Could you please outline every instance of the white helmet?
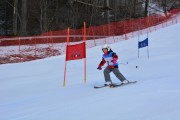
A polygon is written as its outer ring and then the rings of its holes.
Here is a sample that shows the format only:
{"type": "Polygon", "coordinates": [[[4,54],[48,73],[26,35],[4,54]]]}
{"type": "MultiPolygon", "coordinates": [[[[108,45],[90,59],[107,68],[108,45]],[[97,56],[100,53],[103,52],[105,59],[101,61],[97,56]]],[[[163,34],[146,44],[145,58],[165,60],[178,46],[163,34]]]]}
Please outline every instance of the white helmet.
{"type": "Polygon", "coordinates": [[[110,46],[107,44],[106,44],[102,46],[102,49],[106,48],[106,50],[107,48],[109,52],[110,50],[110,46]]]}

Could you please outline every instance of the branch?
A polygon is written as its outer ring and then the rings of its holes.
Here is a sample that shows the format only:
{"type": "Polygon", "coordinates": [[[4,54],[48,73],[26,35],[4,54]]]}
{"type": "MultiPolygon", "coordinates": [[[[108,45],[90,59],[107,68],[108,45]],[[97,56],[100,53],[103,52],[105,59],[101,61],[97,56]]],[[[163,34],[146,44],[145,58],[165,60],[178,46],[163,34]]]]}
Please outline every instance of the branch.
{"type": "Polygon", "coordinates": [[[104,10],[114,10],[112,8],[105,6],[100,6],[92,4],[91,4],[77,0],[74,0],[73,3],[79,3],[90,6],[100,8],[104,10]]]}

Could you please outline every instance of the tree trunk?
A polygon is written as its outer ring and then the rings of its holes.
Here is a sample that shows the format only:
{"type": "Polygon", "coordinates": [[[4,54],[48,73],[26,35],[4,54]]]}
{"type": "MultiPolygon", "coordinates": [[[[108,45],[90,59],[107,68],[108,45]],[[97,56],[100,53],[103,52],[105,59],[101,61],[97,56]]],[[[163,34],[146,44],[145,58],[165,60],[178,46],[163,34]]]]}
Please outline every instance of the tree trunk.
{"type": "Polygon", "coordinates": [[[145,3],[145,17],[149,16],[148,15],[148,12],[149,0],[146,0],[145,3]]]}
{"type": "Polygon", "coordinates": [[[137,6],[137,0],[134,0],[133,7],[133,18],[135,18],[137,13],[136,12],[136,6],[137,8],[136,4],[137,6]]]}
{"type": "Polygon", "coordinates": [[[167,16],[167,0],[162,0],[162,5],[165,16],[167,16]]]}
{"type": "Polygon", "coordinates": [[[43,32],[47,32],[47,0],[45,3],[44,9],[45,7],[43,14],[43,32]]]}
{"type": "MultiPolygon", "coordinates": [[[[104,11],[105,13],[105,18],[106,24],[110,24],[108,23],[110,23],[109,16],[109,10],[104,9],[106,10],[104,11]]],[[[104,0],[104,7],[110,8],[109,7],[109,0],[104,0]]],[[[108,25],[107,28],[107,32],[109,33],[107,33],[109,36],[110,32],[110,28],[109,27],[111,26],[108,25]]]]}
{"type": "Polygon", "coordinates": [[[56,2],[56,12],[55,10],[56,15],[55,19],[55,23],[58,27],[59,28],[58,24],[59,22],[59,15],[57,15],[57,14],[59,10],[59,4],[57,0],[56,2]]]}
{"type": "Polygon", "coordinates": [[[18,13],[17,15],[18,10],[17,12],[18,8],[18,0],[14,0],[14,4],[13,17],[13,33],[16,37],[17,33],[17,29],[18,31],[17,25],[18,27],[17,23],[18,24],[17,20],[18,16],[17,17],[18,13]]]}
{"type": "Polygon", "coordinates": [[[5,5],[5,23],[4,25],[5,29],[4,27],[5,31],[5,35],[8,35],[8,30],[7,26],[8,22],[7,15],[8,11],[7,13],[8,10],[7,7],[7,2],[5,5]]]}
{"type": "Polygon", "coordinates": [[[47,31],[47,11],[48,5],[46,0],[40,0],[40,27],[41,33],[42,33],[47,31]]]}
{"type": "Polygon", "coordinates": [[[27,0],[22,0],[22,4],[21,15],[21,19],[20,23],[21,21],[20,26],[20,35],[27,35],[27,28],[26,30],[27,26],[27,0]]]}

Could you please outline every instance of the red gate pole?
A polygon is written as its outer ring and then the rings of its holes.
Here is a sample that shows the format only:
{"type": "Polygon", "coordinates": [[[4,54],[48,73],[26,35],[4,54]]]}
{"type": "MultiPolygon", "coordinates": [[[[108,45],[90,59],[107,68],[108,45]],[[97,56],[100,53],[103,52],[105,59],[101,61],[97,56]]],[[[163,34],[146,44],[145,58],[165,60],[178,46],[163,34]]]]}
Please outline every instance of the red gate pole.
{"type": "Polygon", "coordinates": [[[20,58],[19,62],[22,62],[21,58],[20,45],[20,38],[18,38],[19,44],[19,58],[20,58]]]}
{"type": "MultiPolygon", "coordinates": [[[[67,61],[65,57],[65,61],[64,74],[64,80],[63,85],[65,88],[66,82],[66,71],[67,61]]],[[[67,54],[67,49],[69,41],[69,27],[67,33],[68,31],[68,33],[66,47],[66,56],[67,54]]]]}
{"type": "MultiPolygon", "coordinates": [[[[85,53],[86,55],[86,22],[84,22],[84,35],[83,39],[85,43],[85,53]]],[[[84,61],[84,84],[86,84],[86,57],[85,55],[84,61]]]]}

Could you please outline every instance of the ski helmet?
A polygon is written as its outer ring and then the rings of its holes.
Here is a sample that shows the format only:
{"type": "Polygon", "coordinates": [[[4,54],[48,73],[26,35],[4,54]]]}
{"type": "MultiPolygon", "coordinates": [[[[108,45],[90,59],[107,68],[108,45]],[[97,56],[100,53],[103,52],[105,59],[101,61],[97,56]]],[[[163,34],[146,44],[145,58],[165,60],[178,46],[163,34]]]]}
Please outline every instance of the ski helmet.
{"type": "Polygon", "coordinates": [[[106,49],[105,48],[109,51],[110,51],[110,46],[107,44],[106,44],[102,46],[102,49],[106,49]]]}

